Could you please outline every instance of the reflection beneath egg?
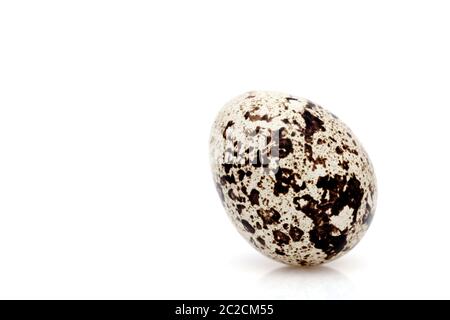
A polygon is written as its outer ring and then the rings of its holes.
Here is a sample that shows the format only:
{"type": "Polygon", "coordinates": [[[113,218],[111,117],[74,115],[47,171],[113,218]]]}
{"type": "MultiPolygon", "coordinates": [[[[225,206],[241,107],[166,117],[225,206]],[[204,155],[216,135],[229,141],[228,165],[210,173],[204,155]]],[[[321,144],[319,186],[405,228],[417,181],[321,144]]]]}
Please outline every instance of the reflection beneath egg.
{"type": "Polygon", "coordinates": [[[287,266],[283,266],[272,271],[263,276],[260,280],[260,284],[264,291],[269,292],[272,298],[277,299],[343,299],[353,297],[354,287],[351,281],[342,273],[328,266],[319,266],[307,268],[302,268],[287,266]]]}

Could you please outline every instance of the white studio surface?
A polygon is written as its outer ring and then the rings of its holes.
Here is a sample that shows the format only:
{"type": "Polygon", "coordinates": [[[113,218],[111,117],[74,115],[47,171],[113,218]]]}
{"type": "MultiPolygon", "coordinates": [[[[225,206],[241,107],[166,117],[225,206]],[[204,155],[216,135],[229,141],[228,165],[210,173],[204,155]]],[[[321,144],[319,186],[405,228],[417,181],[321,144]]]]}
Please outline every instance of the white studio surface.
{"type": "Polygon", "coordinates": [[[0,3],[0,298],[7,299],[226,299],[366,299],[449,299],[450,275],[449,241],[450,210],[447,204],[449,185],[450,54],[448,4],[443,1],[225,1],[75,1],[5,1],[0,3]],[[274,90],[308,98],[339,116],[357,135],[373,161],[378,182],[378,203],[374,221],[361,243],[343,258],[318,268],[294,269],[272,261],[252,249],[233,227],[223,209],[212,182],[208,154],[208,141],[211,125],[221,107],[233,97],[249,90],[274,90]]]}

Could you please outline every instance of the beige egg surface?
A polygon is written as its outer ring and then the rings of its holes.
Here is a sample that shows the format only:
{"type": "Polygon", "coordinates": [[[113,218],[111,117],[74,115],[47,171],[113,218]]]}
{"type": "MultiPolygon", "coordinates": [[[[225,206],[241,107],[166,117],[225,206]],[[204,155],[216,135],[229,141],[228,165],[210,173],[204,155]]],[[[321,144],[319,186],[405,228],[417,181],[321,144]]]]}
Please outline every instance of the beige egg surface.
{"type": "Polygon", "coordinates": [[[225,210],[241,235],[258,251],[271,258],[290,265],[307,266],[316,265],[336,259],[352,249],[361,239],[368,229],[374,214],[376,203],[376,181],[374,171],[366,151],[351,130],[334,115],[320,106],[306,99],[278,92],[254,91],[239,96],[227,103],[219,113],[212,127],[210,139],[210,159],[214,182],[225,210]]]}

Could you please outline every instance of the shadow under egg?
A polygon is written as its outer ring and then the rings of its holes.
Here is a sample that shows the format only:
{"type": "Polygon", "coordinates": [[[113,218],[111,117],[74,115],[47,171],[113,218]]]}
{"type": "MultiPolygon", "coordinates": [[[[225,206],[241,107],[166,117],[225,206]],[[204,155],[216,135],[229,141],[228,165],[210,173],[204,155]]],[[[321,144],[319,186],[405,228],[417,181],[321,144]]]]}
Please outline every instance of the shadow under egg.
{"type": "Polygon", "coordinates": [[[342,273],[328,266],[301,267],[287,266],[282,266],[265,274],[259,281],[259,284],[264,291],[270,293],[271,299],[342,299],[351,298],[355,290],[353,284],[350,279],[342,273]]]}

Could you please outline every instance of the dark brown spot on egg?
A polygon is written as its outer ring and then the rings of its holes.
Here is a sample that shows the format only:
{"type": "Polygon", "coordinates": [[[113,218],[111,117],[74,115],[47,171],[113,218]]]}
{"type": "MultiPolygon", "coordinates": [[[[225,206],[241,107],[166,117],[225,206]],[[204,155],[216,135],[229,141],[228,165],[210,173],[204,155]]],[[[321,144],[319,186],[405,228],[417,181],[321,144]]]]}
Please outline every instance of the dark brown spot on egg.
{"type": "Polygon", "coordinates": [[[276,210],[272,208],[267,210],[265,209],[258,209],[257,212],[258,216],[262,219],[263,223],[264,226],[274,224],[278,224],[281,217],[280,213],[276,210]]]}
{"type": "Polygon", "coordinates": [[[252,205],[259,205],[259,198],[260,192],[258,190],[254,189],[252,189],[248,197],[252,205]]]}
{"type": "Polygon", "coordinates": [[[287,157],[293,150],[293,146],[292,141],[288,138],[287,137],[287,131],[285,128],[281,128],[279,132],[280,137],[279,140],[279,158],[283,159],[287,157]]]}
{"type": "Polygon", "coordinates": [[[340,161],[339,164],[344,170],[348,170],[349,168],[349,162],[347,161],[340,161]]]}
{"type": "Polygon", "coordinates": [[[227,183],[231,184],[235,184],[236,182],[234,177],[231,173],[231,175],[224,175],[220,177],[220,181],[221,185],[226,185],[227,183]]]}
{"type": "Polygon", "coordinates": [[[244,116],[245,118],[253,122],[258,121],[262,121],[269,122],[273,119],[266,114],[265,114],[262,116],[257,114],[253,114],[250,112],[246,112],[244,116]]]}
{"type": "Polygon", "coordinates": [[[274,239],[278,245],[282,246],[283,245],[289,244],[290,240],[290,237],[281,231],[279,230],[274,230],[273,233],[274,239]]]}
{"type": "Polygon", "coordinates": [[[349,147],[349,146],[344,144],[343,146],[342,146],[344,150],[351,153],[355,155],[358,155],[358,151],[349,147]]]}
{"type": "Polygon", "coordinates": [[[230,164],[225,163],[221,165],[223,166],[221,167],[223,167],[226,174],[228,174],[231,169],[233,166],[234,165],[230,164]]]}
{"type": "Polygon", "coordinates": [[[274,186],[274,194],[277,196],[288,193],[289,189],[293,188],[294,192],[299,192],[302,188],[296,184],[296,178],[299,178],[298,174],[294,173],[293,170],[285,168],[279,168],[275,175],[276,180],[274,186]]]}
{"type": "Polygon", "coordinates": [[[307,144],[304,145],[305,150],[305,154],[308,161],[313,162],[314,162],[312,147],[311,145],[307,144]]]}
{"type": "Polygon", "coordinates": [[[223,138],[226,139],[227,139],[228,129],[234,125],[234,122],[230,120],[226,125],[223,132],[223,138]]]}
{"type": "Polygon", "coordinates": [[[263,238],[260,236],[259,235],[256,239],[261,245],[265,246],[265,242],[263,238]]]}
{"type": "Polygon", "coordinates": [[[364,193],[360,186],[360,181],[353,176],[347,181],[346,177],[344,176],[335,175],[334,177],[328,176],[320,177],[317,182],[317,187],[325,190],[322,197],[322,201],[327,208],[331,208],[332,215],[338,215],[342,209],[346,206],[354,209],[353,221],[356,221],[356,215],[361,203],[364,193]],[[327,195],[329,199],[326,199],[327,195]]]}
{"type": "Polygon", "coordinates": [[[304,133],[304,129],[303,127],[297,120],[293,119],[292,121],[295,126],[297,131],[302,135],[304,133]]]}
{"type": "Polygon", "coordinates": [[[301,211],[302,209],[302,207],[300,203],[300,200],[304,199],[307,196],[302,196],[304,197],[299,198],[301,197],[295,197],[293,198],[293,202],[295,209],[301,211]]]}
{"type": "Polygon", "coordinates": [[[242,181],[245,176],[245,172],[241,169],[240,170],[239,169],[237,173],[238,175],[238,180],[241,181],[242,181]]]}
{"type": "Polygon", "coordinates": [[[302,230],[297,227],[291,225],[289,232],[289,234],[293,241],[296,242],[300,241],[300,240],[304,233],[302,230]]]}
{"type": "Polygon", "coordinates": [[[335,227],[330,221],[330,217],[327,212],[333,215],[338,215],[346,205],[353,210],[353,223],[356,222],[357,213],[363,197],[363,190],[361,189],[359,180],[352,176],[349,179],[345,176],[336,175],[332,176],[327,175],[319,178],[316,184],[318,188],[323,189],[323,193],[320,201],[316,200],[309,195],[304,195],[301,197],[295,197],[293,201],[295,208],[302,211],[306,215],[313,220],[314,226],[309,232],[310,239],[314,246],[327,254],[327,259],[333,257],[343,250],[347,242],[347,230],[342,231],[335,227]]]}
{"type": "Polygon", "coordinates": [[[235,195],[233,189],[229,189],[228,191],[228,195],[231,200],[236,201],[238,197],[235,195]]]}
{"type": "Polygon", "coordinates": [[[312,138],[315,133],[319,131],[325,131],[325,127],[323,126],[324,122],[320,119],[311,113],[307,110],[303,110],[302,116],[305,122],[305,138],[306,142],[310,143],[313,141],[312,138]]]}
{"type": "Polygon", "coordinates": [[[324,168],[326,164],[326,158],[320,157],[320,156],[315,159],[314,160],[313,170],[317,170],[316,169],[318,165],[322,165],[324,168]]]}
{"type": "Polygon", "coordinates": [[[247,220],[242,219],[241,222],[244,227],[244,229],[248,232],[253,234],[254,232],[255,234],[255,230],[250,224],[247,220]]]}
{"type": "Polygon", "coordinates": [[[311,242],[313,243],[315,247],[323,250],[327,255],[327,259],[333,257],[341,251],[342,251],[347,243],[347,239],[345,234],[340,234],[339,230],[331,224],[323,224],[325,225],[317,226],[309,232],[311,242]]]}

